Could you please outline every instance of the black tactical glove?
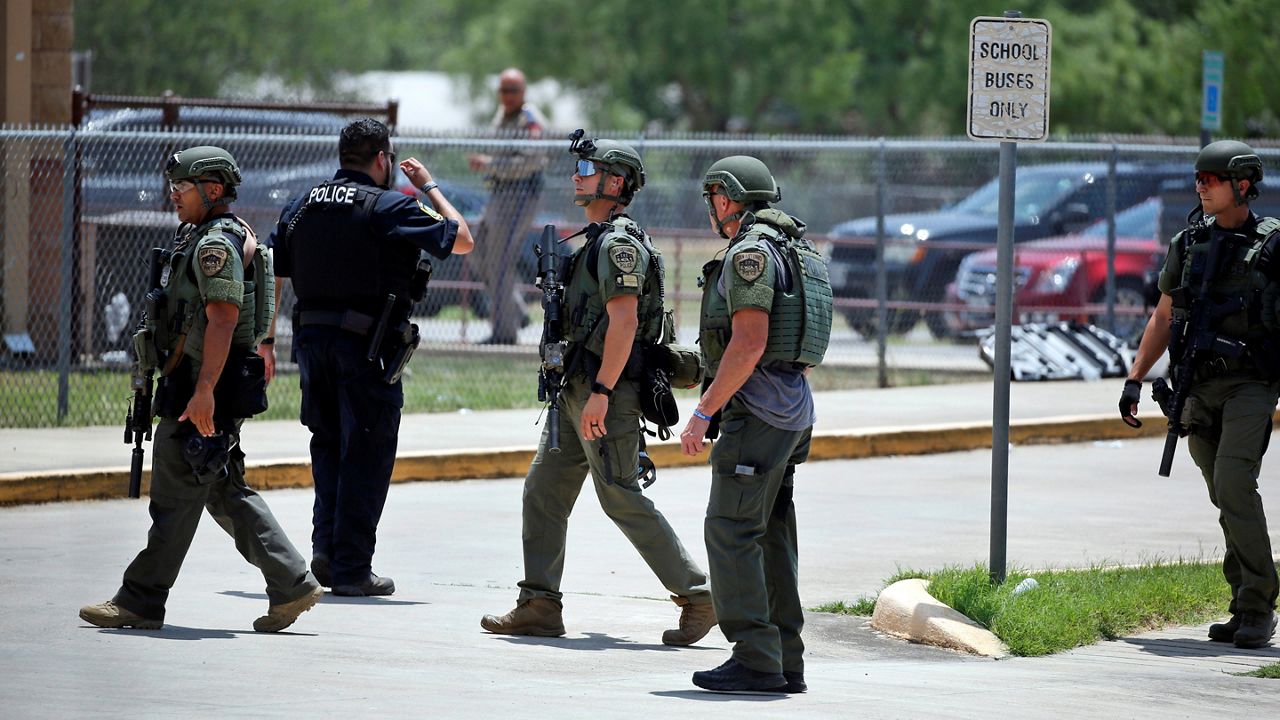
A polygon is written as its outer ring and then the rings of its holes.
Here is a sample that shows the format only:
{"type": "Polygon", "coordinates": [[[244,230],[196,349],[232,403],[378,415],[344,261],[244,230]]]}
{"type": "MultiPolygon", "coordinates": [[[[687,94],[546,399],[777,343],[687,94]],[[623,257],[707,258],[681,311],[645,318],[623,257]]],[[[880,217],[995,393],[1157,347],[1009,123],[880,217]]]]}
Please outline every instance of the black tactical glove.
{"type": "Polygon", "coordinates": [[[1142,381],[1129,379],[1125,381],[1124,388],[1119,403],[1119,408],[1122,419],[1125,423],[1134,428],[1142,427],[1142,422],[1132,414],[1133,410],[1139,402],[1142,388],[1142,381]]]}

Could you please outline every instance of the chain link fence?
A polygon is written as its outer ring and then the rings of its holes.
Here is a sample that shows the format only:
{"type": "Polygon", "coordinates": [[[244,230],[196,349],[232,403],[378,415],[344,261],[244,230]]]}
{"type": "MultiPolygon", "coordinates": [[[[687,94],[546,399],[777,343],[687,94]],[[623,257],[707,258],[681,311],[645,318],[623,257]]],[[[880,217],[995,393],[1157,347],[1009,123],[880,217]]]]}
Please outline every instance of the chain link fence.
{"type": "MultiPolygon", "coordinates": [[[[977,336],[993,323],[998,145],[958,141],[699,136],[617,136],[642,152],[648,180],[630,208],[667,258],[667,303],[678,312],[680,342],[696,340],[701,265],[726,247],[712,232],[700,192],[701,174],[720,156],[751,153],[769,165],[782,188],[782,209],[804,220],[830,262],[838,312],[825,372],[841,371],[862,385],[914,383],[990,373],[977,353],[977,336]]],[[[249,126],[159,130],[0,128],[3,347],[0,351],[0,427],[113,424],[122,419],[129,391],[130,335],[142,306],[148,248],[169,243],[177,226],[162,173],[163,161],[176,150],[202,144],[220,145],[237,157],[244,178],[234,210],[265,239],[288,200],[334,174],[339,117],[328,124],[312,119],[307,135],[249,126]]],[[[518,140],[485,133],[442,135],[401,130],[395,139],[397,155],[421,158],[478,237],[476,253],[436,262],[431,288],[415,313],[424,341],[405,378],[407,412],[535,405],[534,371],[541,321],[532,248],[544,224],[555,224],[563,237],[582,227],[582,214],[572,203],[572,159],[563,140],[518,140]]],[[[1195,142],[1172,143],[1049,143],[1019,147],[1015,320],[1085,319],[1134,337],[1145,319],[1143,279],[1159,266],[1167,240],[1195,204],[1192,176],[1195,142]]],[[[289,362],[292,300],[286,290],[279,316],[277,353],[283,374],[272,386],[270,418],[296,417],[299,401],[295,369],[289,362]]],[[[1260,150],[1270,176],[1280,165],[1280,150],[1260,150]]],[[[1271,200],[1265,190],[1256,208],[1265,215],[1271,200]]],[[[402,176],[396,185],[413,192],[402,176]]]]}

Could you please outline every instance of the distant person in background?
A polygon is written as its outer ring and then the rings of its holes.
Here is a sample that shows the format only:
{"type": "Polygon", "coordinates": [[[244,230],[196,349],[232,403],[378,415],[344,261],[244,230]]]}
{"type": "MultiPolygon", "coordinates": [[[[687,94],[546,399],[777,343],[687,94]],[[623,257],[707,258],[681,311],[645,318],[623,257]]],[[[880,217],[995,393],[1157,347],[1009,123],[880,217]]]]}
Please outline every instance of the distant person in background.
{"type": "MultiPolygon", "coordinates": [[[[543,186],[543,174],[546,158],[542,153],[513,149],[491,155],[475,154],[468,158],[472,171],[486,173],[491,194],[478,235],[480,239],[477,266],[485,283],[490,303],[491,334],[484,344],[515,344],[519,329],[528,322],[523,301],[516,289],[520,243],[526,236],[543,186]]],[[[500,136],[521,139],[539,139],[548,123],[537,108],[525,102],[526,81],[522,71],[508,67],[499,77],[498,94],[500,105],[490,125],[500,136]]]]}

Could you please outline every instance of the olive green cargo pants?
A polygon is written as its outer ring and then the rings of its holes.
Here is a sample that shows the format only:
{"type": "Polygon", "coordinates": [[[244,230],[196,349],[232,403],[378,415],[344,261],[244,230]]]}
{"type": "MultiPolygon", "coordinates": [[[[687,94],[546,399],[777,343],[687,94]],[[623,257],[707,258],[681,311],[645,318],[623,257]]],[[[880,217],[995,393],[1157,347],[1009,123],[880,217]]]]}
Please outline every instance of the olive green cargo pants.
{"type": "Polygon", "coordinates": [[[271,605],[287,603],[313,591],[318,586],[307,570],[306,562],[289,540],[260,496],[244,483],[244,456],[239,447],[233,448],[226,478],[218,480],[201,479],[194,474],[182,454],[183,437],[174,437],[180,426],[174,419],[162,419],[154,431],[152,478],[149,509],[152,521],[147,544],[125,571],[122,586],[113,599],[117,604],[148,619],[163,620],[168,593],[176,580],[204,510],[232,537],[240,554],[261,570],[266,580],[266,592],[271,605]]]}
{"type": "Polygon", "coordinates": [[[519,583],[521,602],[538,596],[562,602],[560,587],[564,567],[568,518],[589,471],[602,509],[630,541],[669,593],[689,599],[694,605],[711,602],[706,574],[696,565],[667,521],[643,493],[639,484],[640,405],[634,383],[622,379],[614,389],[604,423],[608,433],[602,441],[584,441],[578,430],[581,413],[591,391],[587,381],[579,377],[566,385],[560,397],[559,439],[561,452],[549,452],[549,422],[545,423],[539,448],[525,480],[523,502],[524,580],[519,583]]]}
{"type": "Polygon", "coordinates": [[[752,415],[736,400],[731,400],[722,413],[719,438],[711,448],[712,484],[704,526],[714,602],[720,628],[733,647],[733,658],[748,668],[764,672],[802,672],[804,644],[800,636],[804,621],[798,590],[798,553],[795,512],[792,500],[795,466],[808,458],[812,428],[794,432],[777,428],[752,415]]]}
{"type": "Polygon", "coordinates": [[[1223,573],[1232,590],[1231,612],[1268,611],[1274,608],[1280,588],[1258,484],[1261,462],[1269,441],[1278,394],[1276,384],[1234,375],[1195,382],[1188,400],[1193,431],[1188,440],[1188,447],[1207,484],[1210,500],[1220,510],[1219,521],[1224,534],[1226,550],[1223,562],[1223,573]]]}

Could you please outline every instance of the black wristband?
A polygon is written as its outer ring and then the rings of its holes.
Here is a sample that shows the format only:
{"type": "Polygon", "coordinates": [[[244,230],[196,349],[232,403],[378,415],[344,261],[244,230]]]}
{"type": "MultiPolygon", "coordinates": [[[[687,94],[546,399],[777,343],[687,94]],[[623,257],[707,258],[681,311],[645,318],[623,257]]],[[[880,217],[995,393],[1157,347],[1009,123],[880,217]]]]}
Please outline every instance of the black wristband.
{"type": "Polygon", "coordinates": [[[601,394],[607,397],[612,397],[614,391],[597,381],[594,381],[591,386],[591,392],[601,394]]]}
{"type": "Polygon", "coordinates": [[[260,345],[275,345],[275,337],[267,337],[260,341],[260,345]]]}

